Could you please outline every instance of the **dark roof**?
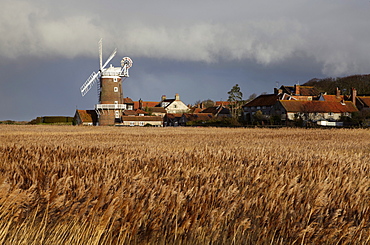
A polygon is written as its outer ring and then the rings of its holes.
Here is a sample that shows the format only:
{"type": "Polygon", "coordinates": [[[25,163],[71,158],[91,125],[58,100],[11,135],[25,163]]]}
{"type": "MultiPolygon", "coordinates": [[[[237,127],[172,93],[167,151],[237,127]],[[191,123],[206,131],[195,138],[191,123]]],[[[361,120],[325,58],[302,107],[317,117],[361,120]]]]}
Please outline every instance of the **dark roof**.
{"type": "Polygon", "coordinates": [[[287,112],[305,112],[309,113],[318,112],[326,113],[331,112],[335,113],[352,112],[358,111],[357,109],[352,102],[348,101],[345,101],[345,103],[338,102],[316,101],[310,101],[288,100],[282,100],[280,102],[287,112]]]}
{"type": "Polygon", "coordinates": [[[165,108],[161,107],[148,107],[148,109],[150,112],[159,113],[166,113],[166,112],[165,108]]]}
{"type": "Polygon", "coordinates": [[[166,99],[161,102],[172,102],[176,100],[174,99],[166,99]]]}
{"type": "Polygon", "coordinates": [[[213,107],[209,107],[201,111],[203,112],[200,113],[212,113],[213,115],[226,114],[230,114],[230,110],[229,109],[224,107],[225,106],[215,106],[213,107]]]}
{"type": "Polygon", "coordinates": [[[278,95],[272,94],[266,94],[264,95],[260,95],[251,101],[245,104],[243,107],[261,106],[271,106],[275,104],[278,101],[279,97],[278,95]]]}

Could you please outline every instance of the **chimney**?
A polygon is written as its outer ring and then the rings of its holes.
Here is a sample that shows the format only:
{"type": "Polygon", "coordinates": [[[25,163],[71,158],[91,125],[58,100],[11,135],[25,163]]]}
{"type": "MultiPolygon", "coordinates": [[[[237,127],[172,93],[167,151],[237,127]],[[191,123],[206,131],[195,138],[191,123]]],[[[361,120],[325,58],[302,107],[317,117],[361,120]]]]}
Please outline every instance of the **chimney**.
{"type": "Polygon", "coordinates": [[[355,88],[351,88],[351,100],[354,105],[356,105],[357,90],[355,88]]]}
{"type": "Polygon", "coordinates": [[[336,98],[340,98],[341,92],[339,88],[337,86],[336,91],[336,98]]]}
{"type": "Polygon", "coordinates": [[[143,102],[141,98],[139,100],[139,109],[142,109],[143,107],[143,102]]]}
{"type": "Polygon", "coordinates": [[[180,100],[179,94],[177,92],[175,95],[175,99],[176,101],[180,100]]]}
{"type": "Polygon", "coordinates": [[[300,95],[300,85],[296,84],[295,86],[294,84],[295,95],[300,95]]]}
{"type": "Polygon", "coordinates": [[[161,100],[162,101],[166,100],[166,95],[162,95],[161,100]]]}

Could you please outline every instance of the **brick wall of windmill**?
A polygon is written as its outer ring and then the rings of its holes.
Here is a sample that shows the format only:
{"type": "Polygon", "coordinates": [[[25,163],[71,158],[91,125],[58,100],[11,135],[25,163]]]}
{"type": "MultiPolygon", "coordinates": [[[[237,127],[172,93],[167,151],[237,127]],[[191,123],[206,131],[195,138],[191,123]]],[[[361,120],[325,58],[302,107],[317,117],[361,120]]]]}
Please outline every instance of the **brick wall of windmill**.
{"type": "MultiPolygon", "coordinates": [[[[104,78],[104,76],[101,80],[100,95],[99,103],[102,104],[123,104],[123,100],[122,81],[120,77],[112,77],[104,78]]],[[[99,118],[99,125],[103,126],[110,125],[114,125],[116,121],[116,114],[115,110],[102,110],[100,115],[99,118]]],[[[118,115],[121,116],[121,110],[118,115]]]]}

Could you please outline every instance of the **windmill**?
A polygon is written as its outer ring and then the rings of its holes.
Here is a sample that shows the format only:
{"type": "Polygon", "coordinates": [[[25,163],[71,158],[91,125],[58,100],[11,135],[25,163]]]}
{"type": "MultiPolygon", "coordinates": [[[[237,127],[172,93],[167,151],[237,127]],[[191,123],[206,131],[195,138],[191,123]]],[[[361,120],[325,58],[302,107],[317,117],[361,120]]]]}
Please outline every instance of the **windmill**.
{"type": "Polygon", "coordinates": [[[94,71],[80,88],[81,94],[83,96],[92,89],[95,83],[97,83],[98,89],[99,103],[94,106],[97,113],[99,125],[112,125],[120,122],[122,113],[122,111],[126,109],[126,106],[123,101],[122,84],[122,77],[126,78],[129,77],[128,71],[134,62],[128,57],[124,57],[121,61],[121,67],[114,67],[111,65],[107,68],[108,63],[113,59],[117,52],[116,48],[103,65],[102,60],[102,39],[99,40],[99,72],[94,71]]]}

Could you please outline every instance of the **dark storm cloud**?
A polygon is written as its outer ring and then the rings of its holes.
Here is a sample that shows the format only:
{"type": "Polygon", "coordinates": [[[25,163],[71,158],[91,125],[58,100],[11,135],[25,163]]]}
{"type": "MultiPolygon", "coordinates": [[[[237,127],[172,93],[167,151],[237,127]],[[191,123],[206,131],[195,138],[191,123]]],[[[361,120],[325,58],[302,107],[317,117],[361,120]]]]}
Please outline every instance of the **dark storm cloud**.
{"type": "Polygon", "coordinates": [[[78,89],[91,72],[98,68],[97,43],[102,36],[104,40],[103,53],[106,58],[116,46],[119,51],[117,57],[111,62],[117,65],[123,56],[130,56],[134,61],[131,76],[125,83],[125,96],[154,100],[165,94],[169,97],[178,92],[188,104],[200,99],[227,99],[227,91],[236,83],[240,84],[246,95],[253,93],[270,92],[276,81],[291,84],[298,81],[304,82],[313,77],[368,73],[370,64],[370,34],[368,25],[370,18],[368,14],[370,5],[368,1],[329,0],[324,2],[315,0],[251,1],[163,1],[121,1],[117,0],[103,1],[54,1],[38,0],[32,1],[4,0],[0,12],[0,23],[1,95],[14,106],[1,107],[2,119],[23,117],[31,115],[72,113],[76,106],[81,107],[96,103],[96,93],[91,91],[85,98],[78,97],[78,89]],[[48,104],[39,94],[51,94],[48,104]]]}

